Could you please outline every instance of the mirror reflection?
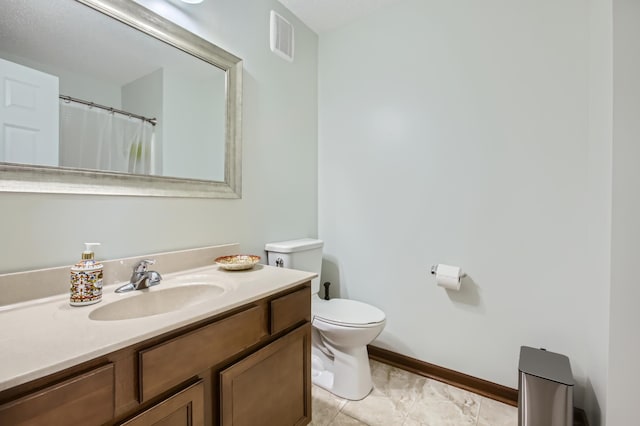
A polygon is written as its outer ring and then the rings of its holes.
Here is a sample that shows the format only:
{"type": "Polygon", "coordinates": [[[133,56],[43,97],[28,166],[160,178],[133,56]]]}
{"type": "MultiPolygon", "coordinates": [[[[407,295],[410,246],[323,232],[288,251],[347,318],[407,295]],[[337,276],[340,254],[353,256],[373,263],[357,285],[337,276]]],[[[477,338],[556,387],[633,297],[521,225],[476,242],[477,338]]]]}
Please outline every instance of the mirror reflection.
{"type": "Polygon", "coordinates": [[[75,0],[56,1],[44,0],[4,0],[0,30],[0,77],[4,82],[0,91],[0,98],[5,100],[0,108],[0,162],[202,180],[224,182],[225,178],[225,152],[227,89],[227,76],[225,71],[103,14],[75,0]]]}

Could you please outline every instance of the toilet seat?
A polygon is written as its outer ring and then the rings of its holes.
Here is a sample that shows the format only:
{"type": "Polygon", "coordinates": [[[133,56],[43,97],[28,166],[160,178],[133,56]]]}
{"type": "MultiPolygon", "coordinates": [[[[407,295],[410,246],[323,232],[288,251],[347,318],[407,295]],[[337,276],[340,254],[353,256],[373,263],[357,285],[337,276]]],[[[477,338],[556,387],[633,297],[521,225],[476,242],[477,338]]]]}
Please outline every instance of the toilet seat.
{"type": "Polygon", "coordinates": [[[355,327],[359,328],[374,327],[385,321],[386,317],[383,311],[371,305],[353,300],[336,298],[328,301],[322,300],[313,301],[312,312],[314,317],[314,321],[318,320],[327,323],[345,327],[355,327]]]}

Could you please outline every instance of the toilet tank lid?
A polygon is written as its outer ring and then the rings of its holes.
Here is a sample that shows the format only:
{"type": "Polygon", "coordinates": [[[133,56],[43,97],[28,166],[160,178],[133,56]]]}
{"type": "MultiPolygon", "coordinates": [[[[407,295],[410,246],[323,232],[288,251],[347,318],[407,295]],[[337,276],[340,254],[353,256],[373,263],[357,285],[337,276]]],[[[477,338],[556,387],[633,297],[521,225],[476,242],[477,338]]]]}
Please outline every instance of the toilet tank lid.
{"type": "Polygon", "coordinates": [[[290,253],[309,250],[319,248],[323,246],[323,241],[318,239],[304,238],[305,239],[300,239],[277,242],[267,243],[265,246],[265,250],[269,252],[290,253]]]}

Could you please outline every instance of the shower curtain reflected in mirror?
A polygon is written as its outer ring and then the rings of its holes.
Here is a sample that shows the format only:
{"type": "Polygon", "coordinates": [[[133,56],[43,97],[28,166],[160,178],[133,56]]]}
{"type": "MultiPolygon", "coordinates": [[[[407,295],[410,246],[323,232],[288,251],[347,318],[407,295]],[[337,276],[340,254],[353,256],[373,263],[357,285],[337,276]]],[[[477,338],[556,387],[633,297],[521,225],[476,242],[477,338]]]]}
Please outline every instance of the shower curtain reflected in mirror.
{"type": "Polygon", "coordinates": [[[162,173],[158,170],[154,143],[154,126],[150,123],[140,119],[116,113],[103,109],[64,100],[60,100],[60,166],[77,168],[141,174],[150,174],[157,175],[162,173]]]}

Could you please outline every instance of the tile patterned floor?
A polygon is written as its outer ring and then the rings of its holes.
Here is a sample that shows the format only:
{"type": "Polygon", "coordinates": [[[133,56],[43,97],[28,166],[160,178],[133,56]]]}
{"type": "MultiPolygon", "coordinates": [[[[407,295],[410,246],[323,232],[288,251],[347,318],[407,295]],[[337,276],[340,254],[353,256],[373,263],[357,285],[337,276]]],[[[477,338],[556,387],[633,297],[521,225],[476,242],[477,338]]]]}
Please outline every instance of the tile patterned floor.
{"type": "Polygon", "coordinates": [[[517,426],[517,408],[483,397],[479,395],[384,364],[371,360],[374,388],[370,395],[360,401],[350,401],[339,398],[315,385],[312,391],[312,426],[477,426],[517,426]]]}

